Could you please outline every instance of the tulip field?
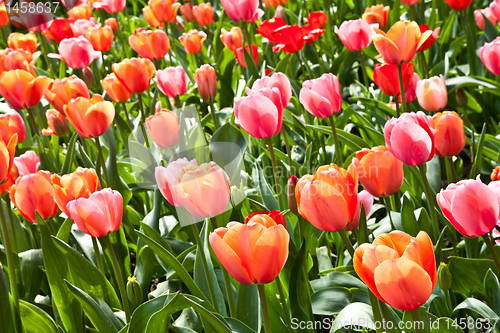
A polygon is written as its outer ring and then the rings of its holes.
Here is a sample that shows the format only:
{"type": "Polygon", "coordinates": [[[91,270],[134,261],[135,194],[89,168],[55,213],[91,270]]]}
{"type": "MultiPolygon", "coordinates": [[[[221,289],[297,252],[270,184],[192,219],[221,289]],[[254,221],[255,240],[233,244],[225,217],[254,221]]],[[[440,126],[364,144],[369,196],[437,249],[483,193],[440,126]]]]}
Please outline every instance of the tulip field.
{"type": "Polygon", "coordinates": [[[322,332],[431,333],[500,332],[500,26],[500,0],[64,0],[58,1],[0,0],[0,333],[253,333],[322,332]]]}

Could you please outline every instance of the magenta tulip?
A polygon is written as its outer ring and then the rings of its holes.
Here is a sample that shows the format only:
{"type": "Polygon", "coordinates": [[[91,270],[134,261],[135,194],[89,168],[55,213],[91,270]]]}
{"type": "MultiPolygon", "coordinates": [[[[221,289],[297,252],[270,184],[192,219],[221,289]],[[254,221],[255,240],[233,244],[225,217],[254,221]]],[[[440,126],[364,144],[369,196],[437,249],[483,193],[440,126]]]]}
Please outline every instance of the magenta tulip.
{"type": "Polygon", "coordinates": [[[97,59],[101,53],[94,50],[92,44],[86,39],[82,36],[78,37],[65,39],[59,44],[59,54],[49,54],[49,57],[56,58],[63,60],[70,68],[84,68],[91,64],[93,60],[97,59]]]}
{"type": "Polygon", "coordinates": [[[335,32],[338,36],[346,48],[350,51],[359,51],[369,46],[372,40],[372,37],[375,33],[367,22],[362,19],[358,19],[356,20],[344,21],[339,28],[335,28],[335,32]]]}
{"type": "Polygon", "coordinates": [[[338,79],[335,75],[329,73],[327,74],[323,74],[320,78],[311,80],[305,81],[300,92],[300,101],[308,112],[319,118],[326,118],[338,113],[341,111],[342,103],[342,98],[340,86],[338,79]]]}
{"type": "Polygon", "coordinates": [[[188,85],[189,79],[182,66],[178,66],[176,67],[169,67],[163,70],[157,70],[157,77],[158,87],[162,93],[171,98],[181,96],[185,94],[188,85]]]}

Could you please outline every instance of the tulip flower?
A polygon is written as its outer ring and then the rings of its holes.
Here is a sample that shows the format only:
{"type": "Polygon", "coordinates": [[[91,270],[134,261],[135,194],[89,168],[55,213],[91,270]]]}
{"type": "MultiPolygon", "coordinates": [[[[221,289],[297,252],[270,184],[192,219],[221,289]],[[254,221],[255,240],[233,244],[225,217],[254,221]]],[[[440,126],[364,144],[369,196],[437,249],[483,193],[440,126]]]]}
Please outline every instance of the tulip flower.
{"type": "Polygon", "coordinates": [[[0,6],[0,27],[2,27],[6,26],[9,22],[9,14],[4,3],[1,3],[0,6]]]}
{"type": "Polygon", "coordinates": [[[448,101],[448,97],[446,85],[444,77],[441,74],[439,77],[435,76],[428,79],[421,80],[417,83],[416,92],[419,104],[426,110],[432,112],[437,111],[446,107],[448,101]]]}
{"type": "Polygon", "coordinates": [[[177,207],[182,205],[178,197],[174,187],[179,181],[179,177],[184,168],[190,167],[191,168],[196,168],[197,166],[196,160],[189,161],[185,158],[181,158],[168,164],[167,168],[159,166],[155,168],[155,178],[159,189],[162,194],[167,201],[172,205],[177,207]]]}
{"type": "MultiPolygon", "coordinates": [[[[417,83],[421,80],[418,74],[417,73],[413,73],[413,75],[410,81],[408,88],[405,93],[405,99],[407,103],[414,101],[417,97],[416,93],[416,89],[417,83]]],[[[401,96],[399,96],[400,102],[401,100],[401,96]]]]}
{"type": "Polygon", "coordinates": [[[270,76],[271,77],[267,76],[261,79],[256,80],[253,85],[251,89],[261,89],[270,88],[268,89],[277,88],[280,92],[282,104],[285,108],[288,105],[291,99],[292,93],[290,81],[286,75],[282,73],[275,73],[270,76]]]}
{"type": "Polygon", "coordinates": [[[163,70],[158,70],[156,74],[157,78],[157,83],[158,87],[162,93],[171,98],[173,98],[184,95],[186,92],[189,81],[189,79],[182,66],[175,67],[169,67],[163,70]]]}
{"type": "Polygon", "coordinates": [[[66,136],[69,132],[69,125],[64,115],[53,109],[46,110],[46,117],[48,125],[48,129],[42,129],[42,134],[48,136],[53,135],[61,137],[66,136]]]}
{"type": "Polygon", "coordinates": [[[17,170],[19,177],[30,174],[37,173],[40,165],[40,160],[36,153],[31,150],[29,150],[19,156],[14,158],[14,164],[17,170]]]}
{"type": "Polygon", "coordinates": [[[0,114],[0,140],[7,144],[11,138],[12,138],[14,134],[17,134],[17,143],[21,143],[25,140],[26,136],[26,131],[25,124],[23,119],[19,113],[14,111],[8,111],[5,113],[0,114]]]}
{"type": "Polygon", "coordinates": [[[338,36],[345,47],[351,52],[355,51],[359,51],[369,46],[372,40],[372,37],[375,33],[367,22],[361,19],[356,20],[344,21],[339,28],[335,28],[335,32],[338,36]]]}
{"type": "Polygon", "coordinates": [[[160,27],[164,25],[164,23],[159,21],[154,15],[152,9],[148,6],[146,6],[142,9],[145,20],[147,21],[149,25],[155,28],[156,28],[160,27]]]}
{"type": "Polygon", "coordinates": [[[485,24],[483,17],[483,15],[489,20],[490,20],[493,25],[497,25],[497,19],[490,7],[486,7],[485,9],[477,10],[474,11],[474,15],[477,25],[479,29],[484,30],[485,24]]]}
{"type": "Polygon", "coordinates": [[[268,8],[275,8],[280,5],[285,4],[286,4],[288,0],[263,0],[263,2],[266,6],[268,8]]]}
{"type": "Polygon", "coordinates": [[[94,50],[99,51],[103,51],[103,52],[107,51],[111,48],[114,37],[113,31],[111,27],[106,26],[102,27],[95,26],[88,28],[86,32],[85,37],[93,46],[94,50]]]}
{"type": "Polygon", "coordinates": [[[243,42],[242,33],[241,29],[238,27],[233,27],[229,30],[231,31],[226,31],[226,30],[222,28],[220,38],[223,43],[225,47],[234,52],[237,49],[243,46],[243,42]]]}
{"type": "Polygon", "coordinates": [[[489,7],[491,10],[497,21],[500,17],[500,3],[496,0],[495,0],[490,3],[489,7]]]}
{"type": "Polygon", "coordinates": [[[17,138],[18,138],[16,133],[14,133],[8,142],[0,140],[0,185],[5,183],[9,181],[9,177],[11,173],[11,170],[14,164],[13,164],[15,153],[17,142],[17,138]]]}
{"type": "Polygon", "coordinates": [[[283,18],[279,17],[275,17],[267,21],[262,22],[257,30],[263,37],[268,39],[270,43],[271,42],[275,42],[275,39],[274,34],[276,30],[282,27],[286,26],[285,20],[283,18]]]}
{"type": "Polygon", "coordinates": [[[263,16],[264,12],[259,8],[259,0],[221,0],[222,5],[225,11],[228,15],[231,20],[235,22],[243,21],[249,23],[254,23],[263,16]]]}
{"type": "Polygon", "coordinates": [[[401,3],[404,5],[412,6],[420,2],[420,0],[401,0],[401,3]]]}
{"type": "Polygon", "coordinates": [[[43,76],[35,77],[27,71],[17,69],[0,74],[0,93],[6,100],[12,108],[19,110],[32,107],[39,103],[45,90],[51,82],[51,79],[43,76]]]}
{"type": "Polygon", "coordinates": [[[338,79],[335,75],[329,73],[327,74],[323,74],[320,78],[306,81],[304,81],[299,98],[300,102],[308,112],[319,118],[327,118],[339,113],[341,111],[342,103],[342,96],[340,86],[338,79]]]}
{"type": "Polygon", "coordinates": [[[208,2],[209,3],[204,3],[197,5],[194,6],[192,11],[195,19],[201,26],[207,26],[213,23],[214,19],[213,9],[212,8],[212,4],[208,2]]]}
{"type": "Polygon", "coordinates": [[[7,71],[18,69],[24,70],[30,73],[35,76],[33,55],[29,52],[23,49],[14,50],[9,48],[4,49],[0,51],[0,74],[7,71]]]}
{"type": "Polygon", "coordinates": [[[36,213],[38,213],[45,221],[53,217],[57,214],[58,208],[54,200],[54,190],[51,183],[51,176],[49,172],[45,171],[38,171],[37,173],[29,174],[17,178],[15,185],[12,186],[10,194],[11,200],[18,210],[20,214],[30,222],[36,223],[36,213]]]}
{"type": "Polygon", "coordinates": [[[297,207],[297,203],[295,195],[295,189],[297,184],[299,180],[297,176],[292,176],[288,178],[287,187],[287,201],[290,212],[291,212],[296,215],[299,215],[297,207]]]}
{"type": "Polygon", "coordinates": [[[406,165],[415,166],[420,165],[432,159],[434,155],[436,130],[432,129],[426,115],[421,111],[417,112],[405,113],[398,118],[392,118],[386,122],[384,129],[384,135],[387,149],[393,153],[395,157],[406,165]]]}
{"type": "Polygon", "coordinates": [[[386,63],[393,64],[408,63],[413,59],[417,50],[429,37],[432,33],[432,31],[428,31],[421,33],[418,25],[412,21],[397,21],[385,35],[380,29],[373,37],[373,42],[375,47],[383,57],[386,63]]]}
{"type": "Polygon", "coordinates": [[[272,225],[281,225],[286,228],[286,221],[284,217],[279,210],[272,210],[274,211],[269,211],[255,212],[249,215],[245,219],[245,224],[253,222],[262,224],[268,228],[272,225]]]}
{"type": "Polygon", "coordinates": [[[361,210],[362,205],[364,207],[365,215],[366,218],[370,212],[374,202],[374,198],[373,197],[368,191],[364,190],[358,193],[358,202],[355,216],[352,222],[348,225],[345,228],[346,231],[351,231],[356,230],[359,226],[361,210]]]}
{"type": "Polygon", "coordinates": [[[383,146],[379,146],[369,149],[365,148],[357,152],[355,156],[351,162],[356,166],[360,183],[372,196],[381,197],[389,196],[396,193],[402,185],[404,180],[404,176],[403,163],[396,158],[393,153],[383,146]]]}
{"type": "Polygon", "coordinates": [[[429,49],[432,45],[437,39],[439,35],[440,29],[440,27],[435,28],[437,29],[432,30],[428,28],[427,24],[424,24],[419,26],[421,33],[423,34],[427,31],[432,31],[432,33],[428,38],[417,50],[418,51],[423,51],[429,49]]]}
{"type": "Polygon", "coordinates": [[[217,79],[215,69],[211,66],[206,64],[201,66],[201,67],[195,71],[194,78],[200,95],[204,100],[209,101],[214,100],[217,94],[217,79]]]}
{"type": "Polygon", "coordinates": [[[158,21],[168,23],[166,24],[171,24],[176,22],[177,12],[180,6],[180,3],[177,3],[176,0],[148,0],[148,6],[150,7],[153,14],[158,21]]]}
{"type": "Polygon", "coordinates": [[[153,115],[148,117],[145,122],[148,130],[153,140],[160,148],[164,149],[169,148],[173,146],[178,143],[179,138],[179,134],[180,128],[177,115],[171,111],[166,109],[156,110],[156,113],[153,115]]]}
{"type": "Polygon", "coordinates": [[[72,99],[79,97],[90,98],[88,89],[84,81],[79,78],[75,75],[65,78],[61,79],[57,79],[51,82],[48,86],[44,93],[45,97],[54,108],[59,112],[65,115],[64,110],[64,105],[68,104],[72,99]]]}
{"type": "Polygon", "coordinates": [[[386,27],[388,15],[390,8],[389,6],[385,6],[381,4],[377,5],[375,5],[371,7],[366,8],[362,17],[363,20],[370,24],[378,24],[380,29],[384,29],[386,27]]]}
{"type": "Polygon", "coordinates": [[[304,20],[307,24],[312,30],[317,29],[321,29],[325,28],[328,19],[325,13],[321,11],[317,11],[319,12],[310,12],[308,18],[304,18],[304,20]]]}
{"type": "Polygon", "coordinates": [[[498,37],[490,43],[485,43],[479,50],[479,55],[484,65],[489,71],[495,75],[500,75],[500,37],[498,37]]]}
{"type": "Polygon", "coordinates": [[[168,52],[170,48],[170,42],[168,37],[166,33],[161,29],[152,31],[140,28],[135,31],[133,35],[129,36],[129,43],[133,50],[137,52],[141,57],[146,58],[150,60],[159,59],[163,58],[168,52]]]}
{"type": "Polygon", "coordinates": [[[83,232],[94,237],[102,237],[119,230],[122,222],[123,208],[123,198],[120,193],[109,188],[94,192],[87,198],[79,198],[68,203],[66,209],[70,212],[69,217],[74,220],[78,228],[83,232]]]}
{"type": "Polygon", "coordinates": [[[445,0],[445,2],[449,5],[452,10],[457,11],[467,9],[472,2],[472,0],[445,0]]]}
{"type": "Polygon", "coordinates": [[[334,164],[319,167],[314,175],[304,175],[298,182],[295,190],[298,212],[302,216],[317,228],[324,231],[331,232],[340,231],[353,221],[356,213],[358,201],[358,177],[356,168],[354,164],[350,164],[347,170],[341,168],[334,164]]]}
{"type": "Polygon", "coordinates": [[[82,3],[74,7],[70,10],[67,12],[69,19],[74,20],[74,21],[82,19],[83,20],[89,20],[92,16],[92,7],[90,4],[86,3],[82,3]]]}
{"type": "Polygon", "coordinates": [[[51,23],[46,30],[42,31],[42,34],[58,43],[60,43],[63,39],[75,37],[74,36],[71,26],[71,21],[64,18],[55,18],[51,23]]]}
{"type": "Polygon", "coordinates": [[[131,94],[120,81],[119,81],[114,73],[112,73],[107,75],[104,79],[100,81],[102,86],[104,90],[111,100],[117,103],[121,103],[126,101],[130,99],[131,94]]]}
{"type": "Polygon", "coordinates": [[[113,105],[111,102],[103,101],[102,97],[95,94],[91,100],[81,97],[71,100],[64,108],[66,116],[77,132],[84,138],[97,137],[105,133],[108,129],[113,121],[115,114],[115,110],[113,105]]]}
{"type": "Polygon", "coordinates": [[[117,78],[126,89],[132,93],[140,93],[147,90],[149,87],[155,68],[154,64],[148,59],[134,58],[126,59],[121,62],[112,65],[112,69],[117,78]]]}
{"type": "Polygon", "coordinates": [[[500,179],[500,166],[497,166],[492,172],[490,177],[491,179],[491,181],[499,181],[500,179]]]}
{"type": "MultiPolygon", "coordinates": [[[[250,50],[247,44],[243,47],[236,49],[235,54],[238,64],[244,68],[246,68],[247,67],[245,57],[245,51],[250,54],[250,50]]],[[[251,46],[251,54],[253,57],[254,63],[257,64],[259,63],[259,56],[258,49],[257,45],[253,44],[251,46]]]]}
{"type": "Polygon", "coordinates": [[[193,29],[188,32],[181,35],[179,39],[185,49],[186,53],[191,54],[199,53],[202,49],[203,43],[207,37],[207,36],[203,31],[199,31],[195,29],[193,29]]]}
{"type": "Polygon", "coordinates": [[[430,119],[429,118],[431,127],[436,131],[435,143],[436,153],[438,156],[445,157],[450,157],[459,154],[464,147],[466,142],[465,138],[463,122],[462,120],[456,112],[444,111],[446,112],[434,114],[430,119]]]}
{"type": "Polygon", "coordinates": [[[284,26],[279,28],[274,31],[273,37],[276,44],[273,48],[273,52],[277,52],[282,50],[290,54],[294,53],[301,50],[304,47],[305,41],[304,37],[309,31],[304,28],[306,27],[299,27],[297,24],[292,26],[284,26]]]}
{"type": "MultiPolygon", "coordinates": [[[[399,82],[398,69],[397,65],[391,64],[376,64],[374,68],[373,75],[373,79],[376,84],[385,94],[389,96],[393,96],[400,95],[400,87],[399,82]]],[[[402,64],[403,80],[404,86],[405,88],[405,93],[408,89],[414,74],[413,69],[413,63],[402,64]]]]}
{"type": "Polygon", "coordinates": [[[37,49],[37,40],[36,35],[32,32],[25,34],[14,32],[9,35],[7,42],[9,47],[15,50],[19,49],[23,49],[31,53],[35,53],[37,49]]]}
{"type": "Polygon", "coordinates": [[[73,173],[64,175],[60,177],[55,174],[52,178],[52,183],[54,190],[54,199],[57,205],[66,216],[70,217],[70,211],[68,207],[68,203],[79,198],[89,198],[92,193],[102,190],[99,179],[95,170],[78,167],[73,173]]]}
{"type": "Polygon", "coordinates": [[[75,38],[76,37],[85,36],[87,29],[88,29],[92,27],[99,26],[93,17],[89,18],[91,19],[80,19],[75,21],[71,23],[71,28],[75,38]]]}
{"type": "Polygon", "coordinates": [[[105,10],[108,14],[112,13],[116,13],[120,12],[125,8],[126,4],[126,0],[99,0],[98,2],[94,2],[93,4],[94,8],[101,9],[101,8],[105,10]]]}
{"type": "Polygon", "coordinates": [[[396,230],[388,234],[382,234],[376,237],[372,244],[366,243],[361,245],[356,249],[353,261],[355,270],[358,275],[378,299],[400,310],[411,311],[419,308],[428,300],[437,282],[436,266],[432,241],[424,231],[420,231],[416,237],[412,237],[404,232],[396,230]]]}
{"type": "Polygon", "coordinates": [[[185,21],[188,22],[188,23],[196,19],[195,18],[193,12],[193,5],[190,3],[186,3],[180,6],[180,12],[183,17],[184,17],[185,21]]]}
{"type": "Polygon", "coordinates": [[[70,68],[84,68],[91,64],[94,60],[100,57],[101,52],[95,51],[91,43],[87,39],[82,36],[78,37],[65,39],[60,42],[58,50],[59,50],[59,54],[49,54],[49,57],[60,59],[64,61],[70,68]]]}
{"type": "Polygon", "coordinates": [[[118,33],[119,31],[119,30],[116,18],[109,18],[107,19],[106,19],[104,24],[112,29],[114,33],[118,33]]]}

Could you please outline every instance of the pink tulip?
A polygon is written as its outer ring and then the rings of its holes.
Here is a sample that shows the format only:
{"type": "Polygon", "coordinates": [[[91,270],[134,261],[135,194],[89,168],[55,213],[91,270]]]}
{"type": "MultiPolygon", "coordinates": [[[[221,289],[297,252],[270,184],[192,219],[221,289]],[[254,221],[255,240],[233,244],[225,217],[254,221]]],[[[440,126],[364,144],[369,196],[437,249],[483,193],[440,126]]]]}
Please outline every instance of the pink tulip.
{"type": "Polygon", "coordinates": [[[98,59],[96,58],[100,57],[101,52],[94,50],[92,44],[86,39],[82,36],[78,37],[65,39],[59,44],[59,54],[49,54],[49,57],[56,58],[63,60],[71,68],[84,68],[91,64],[93,60],[98,59]]]}
{"type": "Polygon", "coordinates": [[[372,37],[375,33],[367,22],[362,19],[358,19],[356,20],[344,21],[339,28],[335,28],[335,33],[337,34],[344,45],[349,51],[359,51],[369,46],[372,40],[372,37]]]}
{"type": "Polygon", "coordinates": [[[264,13],[259,7],[259,0],[221,0],[222,5],[225,11],[228,15],[230,19],[236,22],[244,21],[248,23],[253,23],[262,17],[264,13]]]}
{"type": "Polygon", "coordinates": [[[157,102],[156,110],[155,114],[148,117],[145,122],[148,130],[153,140],[160,148],[165,149],[171,147],[177,143],[179,139],[179,134],[180,128],[177,115],[173,112],[169,110],[165,109],[161,109],[161,102],[157,102]]]}
{"type": "Polygon", "coordinates": [[[3,141],[4,143],[8,143],[12,136],[17,132],[18,138],[17,143],[19,144],[25,140],[26,136],[26,130],[23,118],[21,116],[18,112],[12,111],[8,111],[5,113],[0,115],[0,141],[3,141]]]}
{"type": "Polygon", "coordinates": [[[490,43],[485,43],[479,50],[479,55],[484,65],[489,71],[495,75],[500,75],[500,37],[498,37],[490,43]]]}
{"type": "MultiPolygon", "coordinates": [[[[483,15],[489,20],[490,20],[493,25],[497,25],[497,18],[496,16],[490,7],[486,7],[485,9],[477,10],[474,11],[474,16],[478,27],[482,30],[484,30],[485,24],[484,20],[483,15]]],[[[494,2],[493,2],[493,3],[497,4],[494,2]]]]}
{"type": "Polygon", "coordinates": [[[100,8],[104,9],[107,13],[117,13],[122,11],[126,5],[126,0],[102,0],[94,3],[93,6],[98,9],[100,8]]]}
{"type": "Polygon", "coordinates": [[[364,207],[366,217],[367,216],[368,216],[370,212],[374,202],[374,198],[373,197],[368,191],[364,190],[358,193],[358,200],[356,213],[354,217],[353,221],[344,228],[347,231],[352,231],[358,228],[359,227],[361,208],[362,204],[364,207]]]}
{"type": "Polygon", "coordinates": [[[496,19],[499,20],[500,16],[500,2],[497,1],[499,0],[495,0],[490,3],[489,7],[491,10],[496,19]]]}
{"type": "Polygon", "coordinates": [[[444,77],[441,74],[439,77],[437,76],[426,79],[421,80],[417,83],[416,92],[419,104],[426,110],[432,112],[437,111],[446,107],[448,101],[448,97],[446,85],[444,77]]]}
{"type": "Polygon", "coordinates": [[[282,102],[282,106],[285,107],[289,104],[292,94],[291,86],[290,82],[288,78],[285,74],[281,73],[275,73],[270,76],[271,77],[267,76],[261,79],[256,80],[253,85],[252,89],[260,89],[269,88],[271,89],[275,87],[279,89],[281,96],[282,102]]]}
{"type": "Polygon", "coordinates": [[[414,166],[422,164],[432,159],[434,155],[436,131],[431,128],[427,116],[421,111],[417,112],[405,113],[398,118],[393,118],[386,122],[384,129],[384,135],[387,148],[404,164],[414,166]]]}
{"type": "Polygon", "coordinates": [[[300,94],[299,99],[306,110],[315,116],[321,118],[326,118],[338,113],[341,111],[342,102],[342,98],[340,86],[338,79],[335,75],[329,73],[327,74],[323,74],[320,78],[306,81],[304,81],[300,94]]]}
{"type": "Polygon", "coordinates": [[[437,195],[437,201],[444,215],[453,226],[463,235],[467,237],[478,237],[491,232],[498,222],[500,210],[499,209],[499,187],[493,182],[488,185],[483,184],[479,178],[476,180],[463,180],[455,184],[450,184],[445,190],[441,190],[437,195]]]}
{"type": "Polygon", "coordinates": [[[163,70],[158,70],[156,75],[157,77],[158,87],[162,93],[171,98],[181,96],[185,94],[188,85],[189,79],[181,65],[176,67],[169,67],[163,70]]]}
{"type": "Polygon", "coordinates": [[[74,37],[85,36],[86,32],[88,28],[95,27],[97,24],[94,18],[92,16],[89,20],[83,19],[79,19],[72,23],[71,24],[71,29],[74,35],[74,37]]]}
{"type": "Polygon", "coordinates": [[[30,150],[17,157],[14,158],[14,164],[18,171],[20,177],[38,172],[40,164],[40,159],[34,151],[30,150]]]}
{"type": "MultiPolygon", "coordinates": [[[[407,90],[406,89],[405,95],[405,99],[407,103],[409,103],[413,101],[417,98],[416,92],[416,88],[417,84],[420,80],[420,78],[418,74],[416,73],[414,73],[407,90]]],[[[401,97],[399,96],[400,101],[401,101],[401,97]]]]}
{"type": "Polygon", "coordinates": [[[71,201],[67,204],[67,208],[70,213],[70,218],[75,221],[78,228],[83,232],[94,237],[101,237],[117,231],[121,226],[123,210],[123,198],[120,193],[109,188],[94,192],[89,198],[81,198],[71,201]]]}
{"type": "Polygon", "coordinates": [[[411,6],[416,4],[421,0],[401,0],[401,3],[405,5],[411,6]]]}
{"type": "Polygon", "coordinates": [[[170,163],[168,165],[166,168],[161,166],[155,167],[155,178],[158,185],[160,191],[164,197],[171,205],[176,206],[181,206],[181,203],[175,192],[175,185],[177,185],[179,181],[179,177],[184,168],[189,167],[197,167],[197,163],[195,159],[189,161],[184,157],[170,163]]]}

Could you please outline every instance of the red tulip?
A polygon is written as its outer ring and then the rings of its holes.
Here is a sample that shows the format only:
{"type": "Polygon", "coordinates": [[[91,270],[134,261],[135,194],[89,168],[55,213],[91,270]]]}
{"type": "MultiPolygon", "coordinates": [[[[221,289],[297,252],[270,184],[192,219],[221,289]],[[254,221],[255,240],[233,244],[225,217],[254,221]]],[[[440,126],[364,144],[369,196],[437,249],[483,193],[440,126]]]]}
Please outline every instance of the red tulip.
{"type": "Polygon", "coordinates": [[[249,215],[245,219],[245,224],[252,222],[263,224],[264,226],[269,227],[273,224],[281,225],[286,228],[286,221],[284,217],[279,210],[274,210],[272,211],[255,212],[249,215]]]}
{"type": "Polygon", "coordinates": [[[331,73],[323,74],[320,78],[306,81],[303,82],[303,86],[300,92],[299,100],[307,111],[317,117],[322,118],[326,118],[338,113],[341,111],[342,103],[342,96],[339,82],[337,77],[331,73]]]}
{"type": "Polygon", "coordinates": [[[283,18],[279,17],[275,17],[271,19],[272,20],[262,22],[260,26],[257,30],[263,37],[268,39],[270,43],[271,42],[275,42],[274,32],[279,28],[280,28],[286,25],[286,24],[283,18]]]}
{"type": "MultiPolygon", "coordinates": [[[[245,52],[244,49],[250,56],[250,53],[248,45],[245,45],[243,49],[243,47],[236,49],[235,54],[237,60],[240,66],[244,68],[247,68],[245,56],[245,52]]],[[[258,49],[257,45],[253,44],[252,43],[251,47],[253,58],[255,64],[258,65],[259,61],[259,56],[258,49]]]]}
{"type": "Polygon", "coordinates": [[[452,10],[457,11],[467,9],[472,2],[472,0],[445,0],[445,2],[449,5],[452,10]]]}
{"type": "MultiPolygon", "coordinates": [[[[413,101],[417,98],[416,90],[417,84],[421,79],[417,73],[414,73],[410,81],[410,83],[405,93],[405,99],[406,103],[409,103],[413,101]]],[[[401,103],[401,96],[399,96],[399,99],[401,103]]]]}
{"type": "Polygon", "coordinates": [[[304,18],[304,21],[313,29],[311,30],[318,29],[323,29],[328,21],[328,19],[325,13],[321,11],[316,11],[318,12],[310,12],[308,18],[304,18]]]}
{"type": "Polygon", "coordinates": [[[75,37],[72,30],[70,21],[64,18],[55,18],[51,23],[46,30],[42,31],[42,34],[58,43],[62,41],[63,39],[75,37]]]}
{"type": "MultiPolygon", "coordinates": [[[[393,96],[400,95],[400,90],[399,77],[397,65],[393,64],[376,64],[374,68],[373,77],[374,81],[377,85],[385,94],[389,96],[393,96]]],[[[403,80],[405,91],[407,90],[413,77],[413,63],[402,64],[403,80]]]]}
{"type": "Polygon", "coordinates": [[[273,37],[277,45],[273,46],[273,51],[277,52],[281,50],[285,51],[287,53],[291,54],[301,50],[304,46],[305,42],[304,36],[309,32],[304,28],[297,25],[291,26],[284,26],[275,30],[273,37]]]}

